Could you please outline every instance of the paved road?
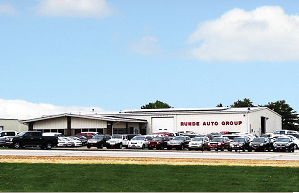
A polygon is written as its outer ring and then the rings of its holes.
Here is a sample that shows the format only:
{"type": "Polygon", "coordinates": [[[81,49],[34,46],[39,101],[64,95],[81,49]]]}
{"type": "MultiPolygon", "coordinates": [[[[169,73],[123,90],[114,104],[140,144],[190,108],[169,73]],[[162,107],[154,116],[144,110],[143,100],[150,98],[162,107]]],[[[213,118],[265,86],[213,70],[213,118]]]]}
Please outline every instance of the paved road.
{"type": "Polygon", "coordinates": [[[0,155],[11,155],[34,156],[85,156],[108,157],[146,157],[157,158],[155,157],[164,158],[195,158],[218,159],[245,159],[268,160],[299,160],[299,150],[295,151],[295,153],[275,152],[217,152],[206,152],[202,153],[201,151],[166,151],[168,150],[162,151],[132,150],[113,151],[91,149],[90,151],[75,149],[77,150],[48,150],[26,149],[19,150],[15,149],[4,149],[0,151],[0,155]]]}

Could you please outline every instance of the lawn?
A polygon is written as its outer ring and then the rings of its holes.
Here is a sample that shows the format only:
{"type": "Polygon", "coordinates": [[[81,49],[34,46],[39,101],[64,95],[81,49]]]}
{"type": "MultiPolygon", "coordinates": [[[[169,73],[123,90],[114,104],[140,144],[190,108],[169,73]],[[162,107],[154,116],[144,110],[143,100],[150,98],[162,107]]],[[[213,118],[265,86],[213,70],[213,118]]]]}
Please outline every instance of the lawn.
{"type": "Polygon", "coordinates": [[[260,167],[238,166],[196,166],[150,165],[141,165],[95,164],[47,164],[13,163],[0,163],[0,191],[5,192],[290,192],[299,191],[299,168],[283,167],[260,167]]]}

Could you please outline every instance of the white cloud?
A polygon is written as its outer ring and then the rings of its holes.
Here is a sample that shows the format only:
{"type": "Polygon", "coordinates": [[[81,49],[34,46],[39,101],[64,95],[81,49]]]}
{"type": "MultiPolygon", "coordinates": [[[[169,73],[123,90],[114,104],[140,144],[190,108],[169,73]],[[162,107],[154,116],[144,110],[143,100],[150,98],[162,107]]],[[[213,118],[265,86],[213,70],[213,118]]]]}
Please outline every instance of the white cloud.
{"type": "Polygon", "coordinates": [[[40,117],[44,115],[49,115],[65,113],[69,113],[90,112],[94,109],[98,112],[104,110],[100,108],[90,107],[84,107],[72,106],[68,107],[64,106],[56,106],[49,104],[42,103],[36,104],[37,103],[32,103],[22,100],[8,100],[0,99],[0,118],[11,119],[27,119],[36,118],[40,117]]]}
{"type": "Polygon", "coordinates": [[[19,13],[19,12],[13,5],[5,3],[1,3],[0,6],[0,15],[18,15],[19,13]]]}
{"type": "Polygon", "coordinates": [[[113,13],[113,9],[109,8],[106,2],[106,0],[38,0],[38,4],[34,8],[38,15],[44,16],[65,17],[78,17],[91,18],[89,17],[101,18],[111,16],[113,13]]]}
{"type": "Polygon", "coordinates": [[[299,61],[299,16],[295,15],[288,15],[279,7],[264,6],[249,12],[239,9],[234,9],[224,14],[218,19],[200,24],[196,30],[190,36],[188,40],[189,43],[194,45],[194,48],[188,52],[189,56],[202,60],[210,61],[215,60],[238,61],[253,61],[257,60],[262,61],[299,61]]]}
{"type": "Polygon", "coordinates": [[[144,36],[136,42],[132,43],[130,47],[130,51],[133,53],[136,53],[141,54],[146,56],[159,54],[160,53],[160,49],[158,45],[158,39],[152,36],[144,36]]]}

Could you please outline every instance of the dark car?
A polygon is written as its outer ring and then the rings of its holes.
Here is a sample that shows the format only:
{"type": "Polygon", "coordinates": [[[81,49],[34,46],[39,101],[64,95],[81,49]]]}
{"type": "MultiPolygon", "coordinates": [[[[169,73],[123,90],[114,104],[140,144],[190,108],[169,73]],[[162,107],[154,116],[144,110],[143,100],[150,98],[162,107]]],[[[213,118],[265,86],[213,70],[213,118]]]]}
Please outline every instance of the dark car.
{"type": "Polygon", "coordinates": [[[152,149],[154,148],[163,150],[163,149],[167,147],[167,143],[169,140],[169,138],[167,137],[154,137],[153,139],[148,142],[148,149],[152,149]]]}
{"type": "Polygon", "coordinates": [[[230,146],[229,151],[236,150],[234,151],[241,150],[244,152],[246,151],[244,150],[248,150],[250,141],[250,139],[246,137],[235,137],[231,143],[230,142],[230,146]]]}
{"type": "Polygon", "coordinates": [[[253,150],[258,151],[262,151],[264,152],[268,150],[269,152],[271,149],[270,144],[270,140],[268,138],[264,137],[259,137],[261,138],[257,138],[253,139],[253,140],[249,145],[248,151],[251,152],[253,150]]]}
{"type": "Polygon", "coordinates": [[[6,138],[4,137],[0,137],[0,147],[2,147],[6,145],[6,138]]]}
{"type": "Polygon", "coordinates": [[[215,138],[211,140],[208,144],[207,150],[209,151],[213,149],[217,151],[219,150],[224,151],[224,149],[229,149],[230,147],[230,142],[229,138],[225,137],[215,137],[215,138]]]}
{"type": "Polygon", "coordinates": [[[178,150],[183,150],[183,149],[188,147],[189,143],[191,140],[192,139],[188,136],[184,136],[180,135],[182,136],[177,136],[171,140],[167,142],[167,149],[170,150],[173,148],[176,148],[178,150]]]}
{"type": "Polygon", "coordinates": [[[107,147],[106,141],[107,141],[112,137],[109,135],[95,135],[90,139],[88,139],[87,144],[87,148],[96,147],[99,149],[102,149],[103,147],[107,147]]]}
{"type": "Polygon", "coordinates": [[[82,145],[87,145],[88,138],[86,136],[82,135],[76,135],[77,139],[78,137],[79,139],[82,143],[82,145]]]}
{"type": "Polygon", "coordinates": [[[273,144],[273,151],[275,151],[294,152],[295,146],[295,144],[291,138],[287,137],[280,137],[278,138],[277,138],[275,142],[273,144]]]}

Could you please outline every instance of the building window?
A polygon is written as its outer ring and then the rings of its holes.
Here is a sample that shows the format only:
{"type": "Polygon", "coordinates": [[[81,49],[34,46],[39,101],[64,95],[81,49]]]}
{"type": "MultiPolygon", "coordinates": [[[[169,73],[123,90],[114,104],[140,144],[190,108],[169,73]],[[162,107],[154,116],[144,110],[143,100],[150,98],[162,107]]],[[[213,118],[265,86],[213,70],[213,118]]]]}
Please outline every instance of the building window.
{"type": "Polygon", "coordinates": [[[1,126],[0,127],[0,131],[3,131],[3,128],[5,127],[1,126]]]}

